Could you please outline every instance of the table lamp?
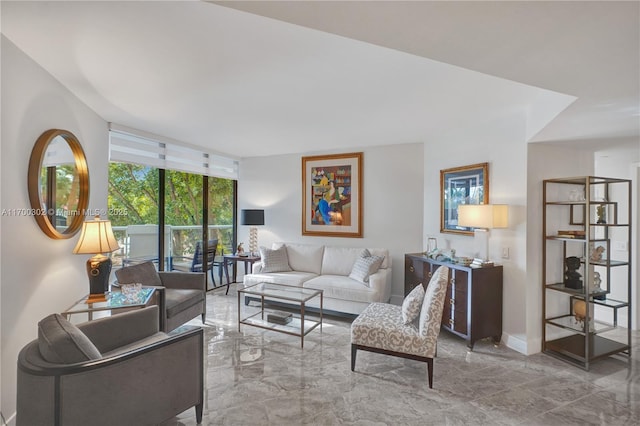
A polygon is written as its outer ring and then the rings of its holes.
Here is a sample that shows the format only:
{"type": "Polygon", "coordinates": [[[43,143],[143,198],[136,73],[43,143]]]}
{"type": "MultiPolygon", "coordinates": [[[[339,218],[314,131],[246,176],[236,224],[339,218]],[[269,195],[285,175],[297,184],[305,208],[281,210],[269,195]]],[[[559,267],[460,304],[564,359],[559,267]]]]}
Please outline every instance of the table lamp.
{"type": "Polygon", "coordinates": [[[88,260],[86,266],[89,278],[90,292],[89,298],[92,299],[104,297],[104,293],[109,290],[109,279],[112,266],[112,262],[110,258],[102,254],[118,250],[119,246],[113,233],[110,220],[100,220],[100,216],[96,216],[93,221],[84,221],[79,240],[73,251],[74,254],[96,254],[88,260]]]}
{"type": "Polygon", "coordinates": [[[264,210],[256,209],[243,209],[241,212],[241,225],[246,225],[251,226],[250,231],[249,246],[249,250],[251,255],[255,255],[258,251],[258,243],[257,230],[256,226],[264,225],[264,210]]]}
{"type": "Polygon", "coordinates": [[[479,258],[485,262],[489,261],[488,256],[488,249],[489,229],[500,228],[506,228],[508,225],[508,205],[500,204],[481,204],[479,205],[462,205],[458,206],[458,226],[469,227],[474,228],[474,236],[476,248],[479,258]]]}

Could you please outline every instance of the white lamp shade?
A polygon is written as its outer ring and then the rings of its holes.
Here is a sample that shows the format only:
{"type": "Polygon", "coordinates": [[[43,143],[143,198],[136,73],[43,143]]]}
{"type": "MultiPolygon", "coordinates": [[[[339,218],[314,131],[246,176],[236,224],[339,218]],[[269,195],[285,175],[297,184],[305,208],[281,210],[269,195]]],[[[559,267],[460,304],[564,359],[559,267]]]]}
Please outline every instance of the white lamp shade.
{"type": "Polygon", "coordinates": [[[500,204],[485,204],[483,205],[462,205],[458,206],[458,226],[492,229],[497,228],[504,228],[508,227],[508,205],[500,204]]]}
{"type": "Polygon", "coordinates": [[[111,222],[108,220],[100,220],[98,216],[94,221],[84,221],[79,240],[73,251],[74,254],[93,254],[111,252],[120,249],[112,230],[111,222]]]}

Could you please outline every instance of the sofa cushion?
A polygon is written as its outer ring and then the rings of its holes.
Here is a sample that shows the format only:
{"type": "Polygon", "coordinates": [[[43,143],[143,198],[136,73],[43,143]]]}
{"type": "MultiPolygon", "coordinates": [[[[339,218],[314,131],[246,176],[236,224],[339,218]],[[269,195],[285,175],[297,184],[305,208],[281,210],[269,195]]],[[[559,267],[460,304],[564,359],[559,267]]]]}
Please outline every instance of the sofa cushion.
{"type": "Polygon", "coordinates": [[[245,286],[255,284],[262,282],[282,284],[297,286],[302,286],[303,283],[318,276],[317,274],[305,272],[292,271],[290,272],[284,272],[264,274],[260,273],[245,275],[243,282],[245,286]]]}
{"type": "Polygon", "coordinates": [[[165,291],[166,317],[170,318],[203,301],[205,297],[203,290],[191,289],[174,289],[166,288],[165,291]]]}
{"type": "Polygon", "coordinates": [[[286,247],[289,263],[292,270],[297,271],[314,273],[319,275],[321,271],[324,246],[320,245],[283,243],[275,243],[273,248],[282,246],[286,247]]]}
{"type": "Polygon", "coordinates": [[[146,262],[118,269],[115,271],[119,284],[123,284],[140,283],[144,286],[163,286],[161,279],[153,263],[151,262],[146,262]]]}
{"type": "Polygon", "coordinates": [[[369,282],[369,276],[377,271],[385,258],[378,256],[374,256],[365,248],[353,265],[349,278],[365,283],[365,284],[369,282]]]}
{"type": "Polygon", "coordinates": [[[351,301],[368,303],[376,301],[379,296],[376,292],[363,283],[344,276],[336,275],[321,275],[317,277],[307,281],[303,285],[303,287],[324,290],[324,298],[330,298],[351,301]]]}
{"type": "Polygon", "coordinates": [[[260,251],[261,261],[263,265],[262,271],[264,273],[287,272],[292,270],[289,263],[287,251],[285,247],[280,247],[275,249],[271,249],[264,247],[260,247],[260,251]]]}
{"type": "Polygon", "coordinates": [[[322,274],[333,275],[342,275],[347,276],[351,273],[354,264],[363,252],[363,248],[335,247],[325,246],[322,262],[322,274]]]}
{"type": "Polygon", "coordinates": [[[424,298],[425,294],[424,287],[420,283],[406,296],[403,302],[402,307],[402,318],[404,325],[409,324],[415,320],[419,316],[424,298]]]}
{"type": "Polygon", "coordinates": [[[101,358],[101,354],[95,346],[84,333],[59,314],[52,314],[42,319],[38,324],[38,347],[43,358],[48,362],[60,364],[69,364],[99,359],[101,358]]]}

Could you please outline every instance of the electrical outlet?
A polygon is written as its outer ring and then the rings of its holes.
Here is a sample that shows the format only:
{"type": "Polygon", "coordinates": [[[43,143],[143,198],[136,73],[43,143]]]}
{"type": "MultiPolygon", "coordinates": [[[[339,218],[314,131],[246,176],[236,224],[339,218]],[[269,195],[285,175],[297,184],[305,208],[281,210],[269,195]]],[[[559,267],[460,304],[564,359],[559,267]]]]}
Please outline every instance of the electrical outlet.
{"type": "Polygon", "coordinates": [[[612,250],[621,251],[627,251],[627,242],[625,241],[613,241],[612,244],[612,250]]]}
{"type": "Polygon", "coordinates": [[[502,250],[502,258],[505,259],[509,259],[510,253],[509,247],[503,247],[502,250]]]}

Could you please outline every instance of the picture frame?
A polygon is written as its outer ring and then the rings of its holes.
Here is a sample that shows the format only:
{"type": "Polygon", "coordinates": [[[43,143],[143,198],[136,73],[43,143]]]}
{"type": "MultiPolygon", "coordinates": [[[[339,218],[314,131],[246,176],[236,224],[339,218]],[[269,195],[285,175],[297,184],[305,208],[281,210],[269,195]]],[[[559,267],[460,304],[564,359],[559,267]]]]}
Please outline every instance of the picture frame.
{"type": "Polygon", "coordinates": [[[317,236],[344,237],[362,238],[363,234],[362,187],[363,181],[362,152],[351,153],[309,156],[302,157],[302,235],[317,236]]]}
{"type": "Polygon", "coordinates": [[[489,204],[489,167],[487,162],[470,165],[446,169],[440,171],[440,207],[441,221],[440,232],[467,235],[473,235],[473,228],[457,226],[457,209],[460,204],[489,204]]]}

